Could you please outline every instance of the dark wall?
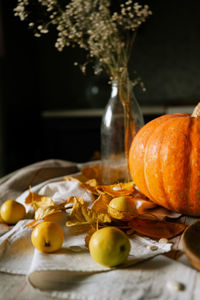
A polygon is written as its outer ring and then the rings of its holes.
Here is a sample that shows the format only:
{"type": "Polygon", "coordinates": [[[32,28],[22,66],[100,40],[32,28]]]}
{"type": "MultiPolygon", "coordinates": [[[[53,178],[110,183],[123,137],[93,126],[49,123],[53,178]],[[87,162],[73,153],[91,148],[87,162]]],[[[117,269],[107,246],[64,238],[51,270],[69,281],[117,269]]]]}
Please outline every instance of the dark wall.
{"type": "MultiPolygon", "coordinates": [[[[1,109],[3,116],[4,148],[4,157],[5,173],[38,160],[52,157],[54,152],[60,158],[69,159],[68,153],[63,148],[60,153],[55,151],[56,145],[47,134],[46,128],[52,128],[52,124],[45,127],[41,118],[41,112],[45,110],[58,109],[89,108],[104,107],[110,92],[106,77],[100,78],[90,75],[86,76],[82,74],[78,68],[74,67],[73,62],[79,59],[83,60],[83,53],[78,49],[65,48],[63,52],[59,53],[54,46],[56,36],[52,33],[42,38],[35,38],[24,22],[13,16],[13,8],[17,5],[15,0],[2,0],[3,33],[4,53],[0,62],[1,73],[0,92],[1,109]],[[91,88],[95,85],[99,85],[99,91],[96,96],[91,93],[91,88]],[[48,145],[44,144],[48,139],[48,145]]],[[[147,93],[142,93],[138,87],[135,91],[140,105],[164,105],[195,104],[200,97],[200,20],[199,16],[200,4],[199,0],[193,0],[191,5],[185,0],[180,2],[176,0],[164,1],[153,0],[148,1],[154,13],[138,32],[130,64],[130,72],[137,70],[138,75],[142,77],[147,89],[147,93]]],[[[67,148],[66,143],[62,143],[58,148],[63,146],[67,148]]],[[[67,128],[70,131],[70,125],[66,124],[67,128]]],[[[78,160],[85,159],[80,155],[78,160]]],[[[99,138],[95,144],[99,144],[99,138]]]]}
{"type": "Polygon", "coordinates": [[[3,40],[4,42],[3,35],[3,30],[2,26],[3,22],[2,17],[2,6],[0,1],[0,176],[2,176],[4,172],[4,163],[3,159],[4,153],[4,139],[3,120],[3,79],[3,69],[4,51],[4,45],[3,40]]]}
{"type": "Polygon", "coordinates": [[[200,75],[200,20],[199,16],[200,6],[200,1],[196,0],[189,2],[185,0],[179,1],[175,0],[165,1],[158,1],[154,0],[149,2],[153,12],[152,16],[139,33],[136,41],[132,59],[132,67],[136,69],[143,79],[147,88],[146,94],[141,94],[138,98],[142,104],[165,104],[169,105],[186,104],[194,104],[198,101],[200,94],[200,83],[199,79],[200,75]]]}
{"type": "MultiPolygon", "coordinates": [[[[153,104],[168,103],[172,104],[183,103],[194,103],[199,96],[200,56],[200,21],[199,17],[200,3],[198,0],[193,0],[190,6],[186,0],[180,2],[171,0],[166,2],[153,0],[148,2],[153,12],[153,14],[141,28],[138,33],[134,47],[130,67],[130,72],[136,70],[139,76],[141,76],[147,88],[147,93],[143,93],[137,92],[141,104],[153,104]]],[[[40,101],[41,109],[83,107],[100,106],[104,107],[105,101],[100,104],[93,99],[87,93],[87,88],[95,78],[91,76],[90,78],[83,75],[78,68],[73,66],[74,60],[83,60],[82,54],[79,49],[73,49],[65,48],[63,52],[59,53],[54,46],[56,37],[52,32],[50,35],[40,38],[35,38],[24,22],[21,22],[18,17],[13,17],[12,9],[15,7],[16,1],[3,0],[4,25],[7,62],[6,60],[6,67],[14,74],[9,83],[19,86],[15,72],[21,76],[26,72],[30,83],[27,83],[31,89],[35,91],[40,101]]]]}
{"type": "Polygon", "coordinates": [[[3,1],[3,22],[4,44],[4,53],[2,61],[2,75],[3,94],[4,136],[4,163],[6,172],[7,172],[26,164],[36,159],[38,148],[34,146],[35,142],[39,139],[38,132],[40,108],[40,99],[38,96],[39,91],[38,88],[37,59],[37,54],[35,51],[35,42],[27,31],[23,24],[13,17],[12,8],[13,10],[14,1],[3,1]]]}

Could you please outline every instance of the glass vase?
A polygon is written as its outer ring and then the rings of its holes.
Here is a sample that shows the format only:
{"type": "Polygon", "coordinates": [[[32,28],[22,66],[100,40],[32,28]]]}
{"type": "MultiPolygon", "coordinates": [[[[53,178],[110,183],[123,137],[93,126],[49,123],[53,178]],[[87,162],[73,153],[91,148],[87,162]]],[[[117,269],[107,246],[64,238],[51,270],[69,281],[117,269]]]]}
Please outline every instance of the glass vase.
{"type": "Polygon", "coordinates": [[[102,171],[102,180],[103,184],[112,184],[122,182],[128,182],[130,178],[128,166],[128,154],[131,143],[136,133],[144,124],[143,116],[140,108],[133,91],[133,86],[131,81],[121,82],[113,80],[111,88],[111,96],[107,104],[102,118],[101,129],[101,149],[102,171]]]}

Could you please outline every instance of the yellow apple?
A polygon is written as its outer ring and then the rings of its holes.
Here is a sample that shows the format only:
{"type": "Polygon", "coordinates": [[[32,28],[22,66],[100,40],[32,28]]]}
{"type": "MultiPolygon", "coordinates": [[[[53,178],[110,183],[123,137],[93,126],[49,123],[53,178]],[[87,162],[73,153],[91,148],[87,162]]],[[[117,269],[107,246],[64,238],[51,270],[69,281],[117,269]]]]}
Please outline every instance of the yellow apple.
{"type": "Polygon", "coordinates": [[[63,230],[60,225],[54,222],[51,222],[47,221],[49,222],[44,222],[40,223],[36,226],[32,232],[31,236],[31,240],[34,247],[39,250],[39,251],[48,253],[49,252],[54,252],[60,249],[62,246],[64,239],[64,234],[63,230]]]}
{"type": "Polygon", "coordinates": [[[26,215],[26,211],[24,205],[14,200],[6,200],[1,206],[1,207],[0,211],[2,220],[8,224],[15,224],[20,220],[24,219],[26,215]]]}
{"type": "Polygon", "coordinates": [[[109,206],[110,207],[119,211],[123,212],[127,212],[134,213],[135,211],[135,207],[134,205],[129,198],[122,196],[120,197],[114,198],[110,201],[109,206]]]}
{"type": "Polygon", "coordinates": [[[123,221],[132,219],[133,215],[137,214],[134,202],[129,198],[128,197],[120,196],[122,197],[113,198],[110,202],[108,206],[108,212],[111,217],[115,219],[123,220],[125,220],[123,221]]]}
{"type": "Polygon", "coordinates": [[[130,243],[128,238],[124,232],[119,229],[115,227],[105,227],[103,228],[98,230],[94,233],[90,239],[89,244],[89,250],[92,257],[96,262],[102,265],[109,267],[113,267],[122,264],[127,258],[129,254],[130,250],[130,243]]]}

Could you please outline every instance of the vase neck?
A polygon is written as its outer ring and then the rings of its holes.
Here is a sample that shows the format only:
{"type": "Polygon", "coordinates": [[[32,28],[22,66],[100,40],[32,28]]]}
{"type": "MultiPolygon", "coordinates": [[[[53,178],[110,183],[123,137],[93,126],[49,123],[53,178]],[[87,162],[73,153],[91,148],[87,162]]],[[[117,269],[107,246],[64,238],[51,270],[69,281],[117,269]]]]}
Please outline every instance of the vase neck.
{"type": "Polygon", "coordinates": [[[120,99],[122,96],[121,102],[122,100],[122,99],[126,99],[126,101],[130,100],[130,97],[133,96],[133,86],[131,81],[129,80],[127,80],[127,82],[119,80],[113,80],[111,86],[111,97],[114,98],[118,96],[119,96],[120,99]]]}
{"type": "Polygon", "coordinates": [[[119,86],[117,81],[113,81],[112,83],[111,96],[112,98],[117,96],[118,94],[118,90],[119,86]]]}

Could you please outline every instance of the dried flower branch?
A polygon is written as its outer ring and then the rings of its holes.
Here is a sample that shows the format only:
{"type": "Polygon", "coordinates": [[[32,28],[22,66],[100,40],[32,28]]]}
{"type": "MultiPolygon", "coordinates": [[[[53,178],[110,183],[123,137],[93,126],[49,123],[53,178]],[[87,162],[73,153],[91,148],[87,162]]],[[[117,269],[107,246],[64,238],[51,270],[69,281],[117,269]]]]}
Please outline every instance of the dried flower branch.
{"type": "MultiPolygon", "coordinates": [[[[78,46],[88,52],[88,60],[94,59],[99,62],[100,70],[105,70],[111,79],[116,79],[124,73],[126,74],[133,43],[135,38],[136,31],[141,24],[146,21],[147,17],[152,14],[147,5],[142,6],[132,0],[122,1],[117,11],[111,12],[111,0],[72,0],[66,5],[66,0],[18,0],[18,4],[14,9],[15,16],[18,16],[22,21],[29,20],[29,27],[34,30],[34,35],[38,37],[49,32],[50,27],[53,25],[57,31],[57,38],[55,46],[61,52],[65,46],[78,46]]],[[[86,68],[83,65],[83,70],[86,68]]]]}

